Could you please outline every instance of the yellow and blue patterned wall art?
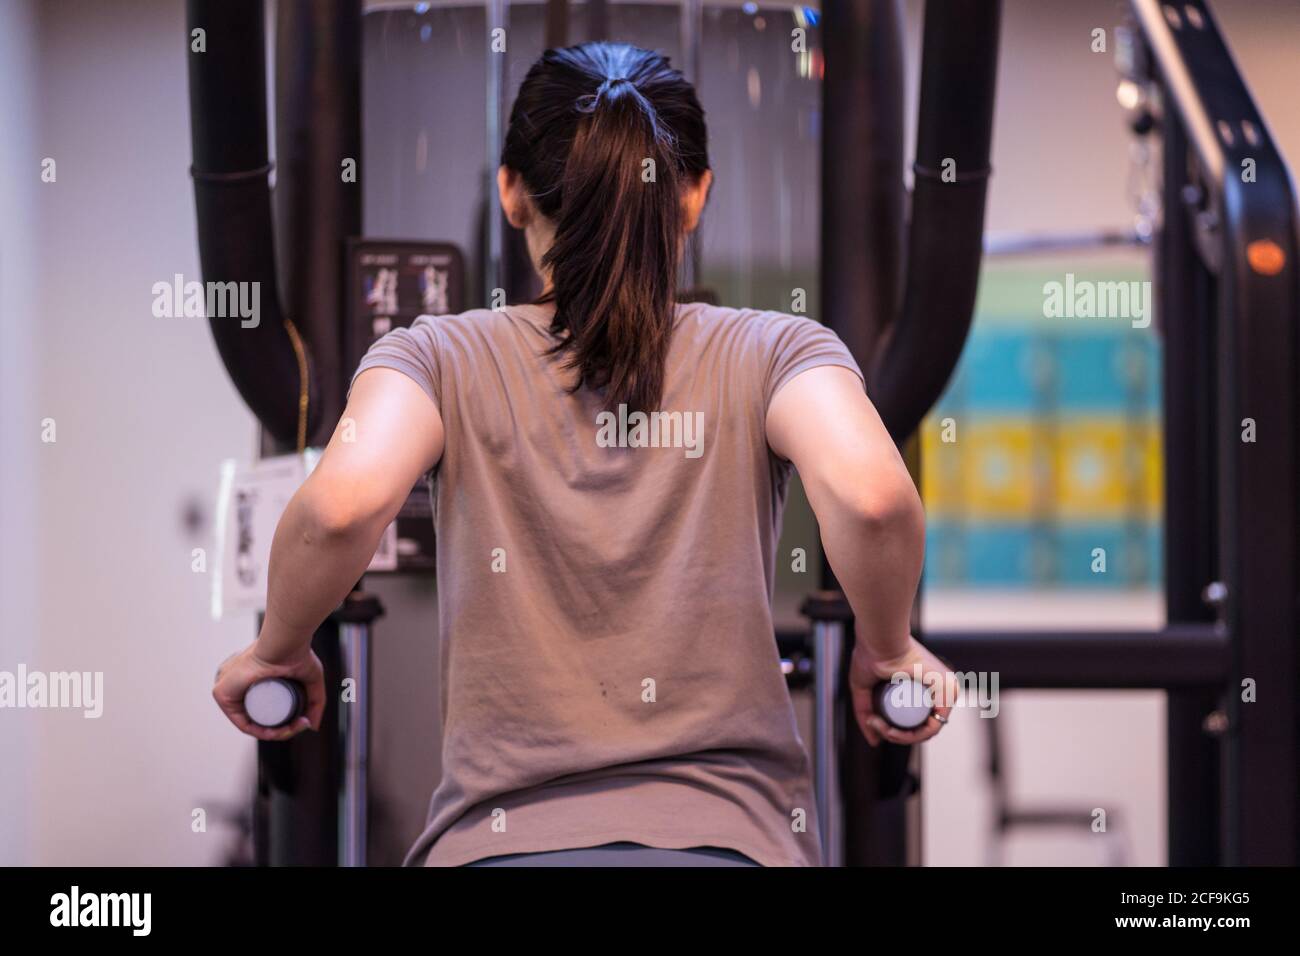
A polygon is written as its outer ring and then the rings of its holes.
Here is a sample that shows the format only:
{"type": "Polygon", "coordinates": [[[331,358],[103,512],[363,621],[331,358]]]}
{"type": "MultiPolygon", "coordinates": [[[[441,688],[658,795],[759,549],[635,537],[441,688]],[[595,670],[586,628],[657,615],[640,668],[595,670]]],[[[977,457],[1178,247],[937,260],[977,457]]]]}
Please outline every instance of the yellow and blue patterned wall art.
{"type": "Polygon", "coordinates": [[[1155,324],[1133,314],[1096,319],[1044,316],[1045,289],[1069,274],[1071,288],[1088,283],[1145,282],[1145,275],[1130,262],[1085,270],[994,263],[985,270],[971,338],[948,388],[922,427],[922,489],[928,516],[926,583],[942,587],[1024,586],[1151,587],[1160,585],[1163,494],[1159,340],[1155,324]]]}

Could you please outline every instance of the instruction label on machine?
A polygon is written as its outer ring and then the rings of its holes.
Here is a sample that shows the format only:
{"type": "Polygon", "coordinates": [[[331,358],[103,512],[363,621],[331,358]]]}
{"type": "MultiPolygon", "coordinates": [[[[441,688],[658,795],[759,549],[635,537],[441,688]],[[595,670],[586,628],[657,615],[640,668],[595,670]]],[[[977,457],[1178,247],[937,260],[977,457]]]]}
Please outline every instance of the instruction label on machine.
{"type": "Polygon", "coordinates": [[[319,457],[319,450],[309,449],[302,453],[266,458],[250,463],[229,459],[222,463],[216,512],[217,564],[219,572],[213,576],[212,615],[219,620],[226,614],[243,611],[259,612],[265,609],[270,551],[275,529],[289,501],[313,469],[319,457]]]}

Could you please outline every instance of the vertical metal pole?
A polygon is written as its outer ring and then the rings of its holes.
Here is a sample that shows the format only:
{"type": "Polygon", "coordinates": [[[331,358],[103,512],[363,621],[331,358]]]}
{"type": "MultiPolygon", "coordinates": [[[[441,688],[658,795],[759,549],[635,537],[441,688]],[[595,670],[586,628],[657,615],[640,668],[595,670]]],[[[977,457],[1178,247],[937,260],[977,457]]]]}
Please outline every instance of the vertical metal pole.
{"type": "MultiPolygon", "coordinates": [[[[1214,282],[1195,252],[1190,233],[1189,213],[1182,198],[1187,182],[1187,137],[1177,114],[1168,115],[1163,125],[1163,224],[1157,236],[1154,260],[1158,322],[1163,339],[1164,489],[1165,502],[1164,547],[1166,614],[1168,625],[1214,621],[1215,611],[1202,600],[1202,591],[1217,574],[1215,408],[1216,331],[1211,313],[1217,294],[1214,282]]],[[[1201,729],[1221,693],[1216,690],[1172,690],[1168,692],[1166,720],[1169,866],[1212,866],[1220,863],[1220,744],[1201,729]]]]}
{"type": "Polygon", "coordinates": [[[366,863],[367,823],[369,675],[369,626],[361,623],[342,623],[339,628],[343,678],[353,680],[354,700],[350,706],[341,705],[339,724],[341,749],[343,754],[343,774],[339,797],[339,863],[346,867],[364,867],[366,863]]]}
{"type": "MultiPolygon", "coordinates": [[[[254,835],[258,866],[334,866],[338,864],[338,794],[341,777],[341,754],[338,748],[340,709],[336,701],[328,701],[319,733],[302,733],[285,742],[258,742],[259,790],[255,819],[261,830],[254,835]]],[[[337,687],[341,680],[340,648],[336,623],[331,619],[322,624],[313,638],[312,648],[322,663],[326,687],[337,687]]]]}
{"type": "Polygon", "coordinates": [[[843,810],[839,776],[839,717],[841,710],[839,697],[840,675],[844,641],[844,624],[840,620],[813,622],[814,678],[814,781],[824,865],[837,867],[842,866],[844,857],[842,820],[843,810]]]}
{"type": "Polygon", "coordinates": [[[1224,775],[1228,783],[1224,812],[1225,865],[1296,866],[1300,859],[1300,827],[1296,818],[1300,796],[1300,711],[1297,706],[1300,665],[1300,619],[1295,602],[1300,569],[1297,500],[1296,324],[1300,313],[1300,277],[1297,273],[1296,199],[1281,159],[1262,147],[1256,148],[1260,178],[1249,185],[1228,177],[1225,209],[1248,208],[1245,192],[1250,189],[1249,214],[1226,228],[1229,252],[1219,282],[1219,465],[1221,566],[1223,573],[1222,619],[1232,637],[1232,669],[1226,695],[1228,726],[1224,775]],[[1274,274],[1245,261],[1247,244],[1255,236],[1274,243],[1286,268],[1274,274]],[[1247,418],[1260,430],[1254,442],[1242,440],[1247,418]]]}

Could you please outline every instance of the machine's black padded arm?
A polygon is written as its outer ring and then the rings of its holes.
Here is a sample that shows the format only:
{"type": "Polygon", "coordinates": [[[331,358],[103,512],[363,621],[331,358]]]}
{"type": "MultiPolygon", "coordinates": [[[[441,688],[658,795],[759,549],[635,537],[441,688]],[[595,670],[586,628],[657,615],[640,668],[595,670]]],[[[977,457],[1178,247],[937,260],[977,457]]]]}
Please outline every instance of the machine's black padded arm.
{"type": "MultiPolygon", "coordinates": [[[[204,282],[258,283],[258,312],[256,324],[229,317],[209,316],[209,322],[220,356],[239,394],[278,444],[292,447],[298,435],[301,361],[282,316],[275,261],[267,147],[264,13],[262,0],[187,0],[187,43],[194,44],[194,31],[202,30],[203,50],[188,52],[189,86],[194,185],[200,260],[204,282]]],[[[310,379],[311,359],[307,355],[309,395],[318,395],[321,389],[310,379]]],[[[318,404],[311,403],[308,430],[320,418],[318,404]]]]}
{"type": "Polygon", "coordinates": [[[838,334],[865,372],[898,311],[905,229],[903,67],[904,32],[901,0],[828,0],[823,6],[826,27],[823,36],[826,71],[823,85],[821,271],[821,312],[824,322],[838,334]]]}
{"type": "Polygon", "coordinates": [[[868,389],[890,433],[900,445],[914,430],[943,391],[965,345],[973,313],[980,268],[995,96],[1000,17],[999,0],[947,0],[926,5],[914,183],[902,309],[868,373],[868,389]]]}

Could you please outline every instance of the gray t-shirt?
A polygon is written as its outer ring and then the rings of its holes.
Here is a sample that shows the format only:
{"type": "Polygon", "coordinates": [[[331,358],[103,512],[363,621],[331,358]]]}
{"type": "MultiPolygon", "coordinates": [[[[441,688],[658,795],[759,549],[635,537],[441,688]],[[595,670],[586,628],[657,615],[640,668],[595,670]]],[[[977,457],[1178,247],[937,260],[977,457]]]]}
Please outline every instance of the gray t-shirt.
{"type": "Polygon", "coordinates": [[[775,552],[791,465],[772,454],[765,439],[766,409],[777,390],[796,373],[822,364],[859,368],[834,332],[805,317],[693,304],[678,306],[658,415],[606,414],[593,391],[567,392],[573,373],[544,351],[555,342],[548,329],[554,306],[528,305],[421,318],[375,342],[357,369],[395,368],[417,381],[439,408],[447,437],[435,484],[443,739],[441,779],[433,795],[426,828],[407,856],[407,864],[456,865],[499,854],[547,851],[629,841],[670,849],[706,846],[730,847],[765,865],[818,865],[822,857],[808,760],[779,663],[771,614],[775,552]]]}

